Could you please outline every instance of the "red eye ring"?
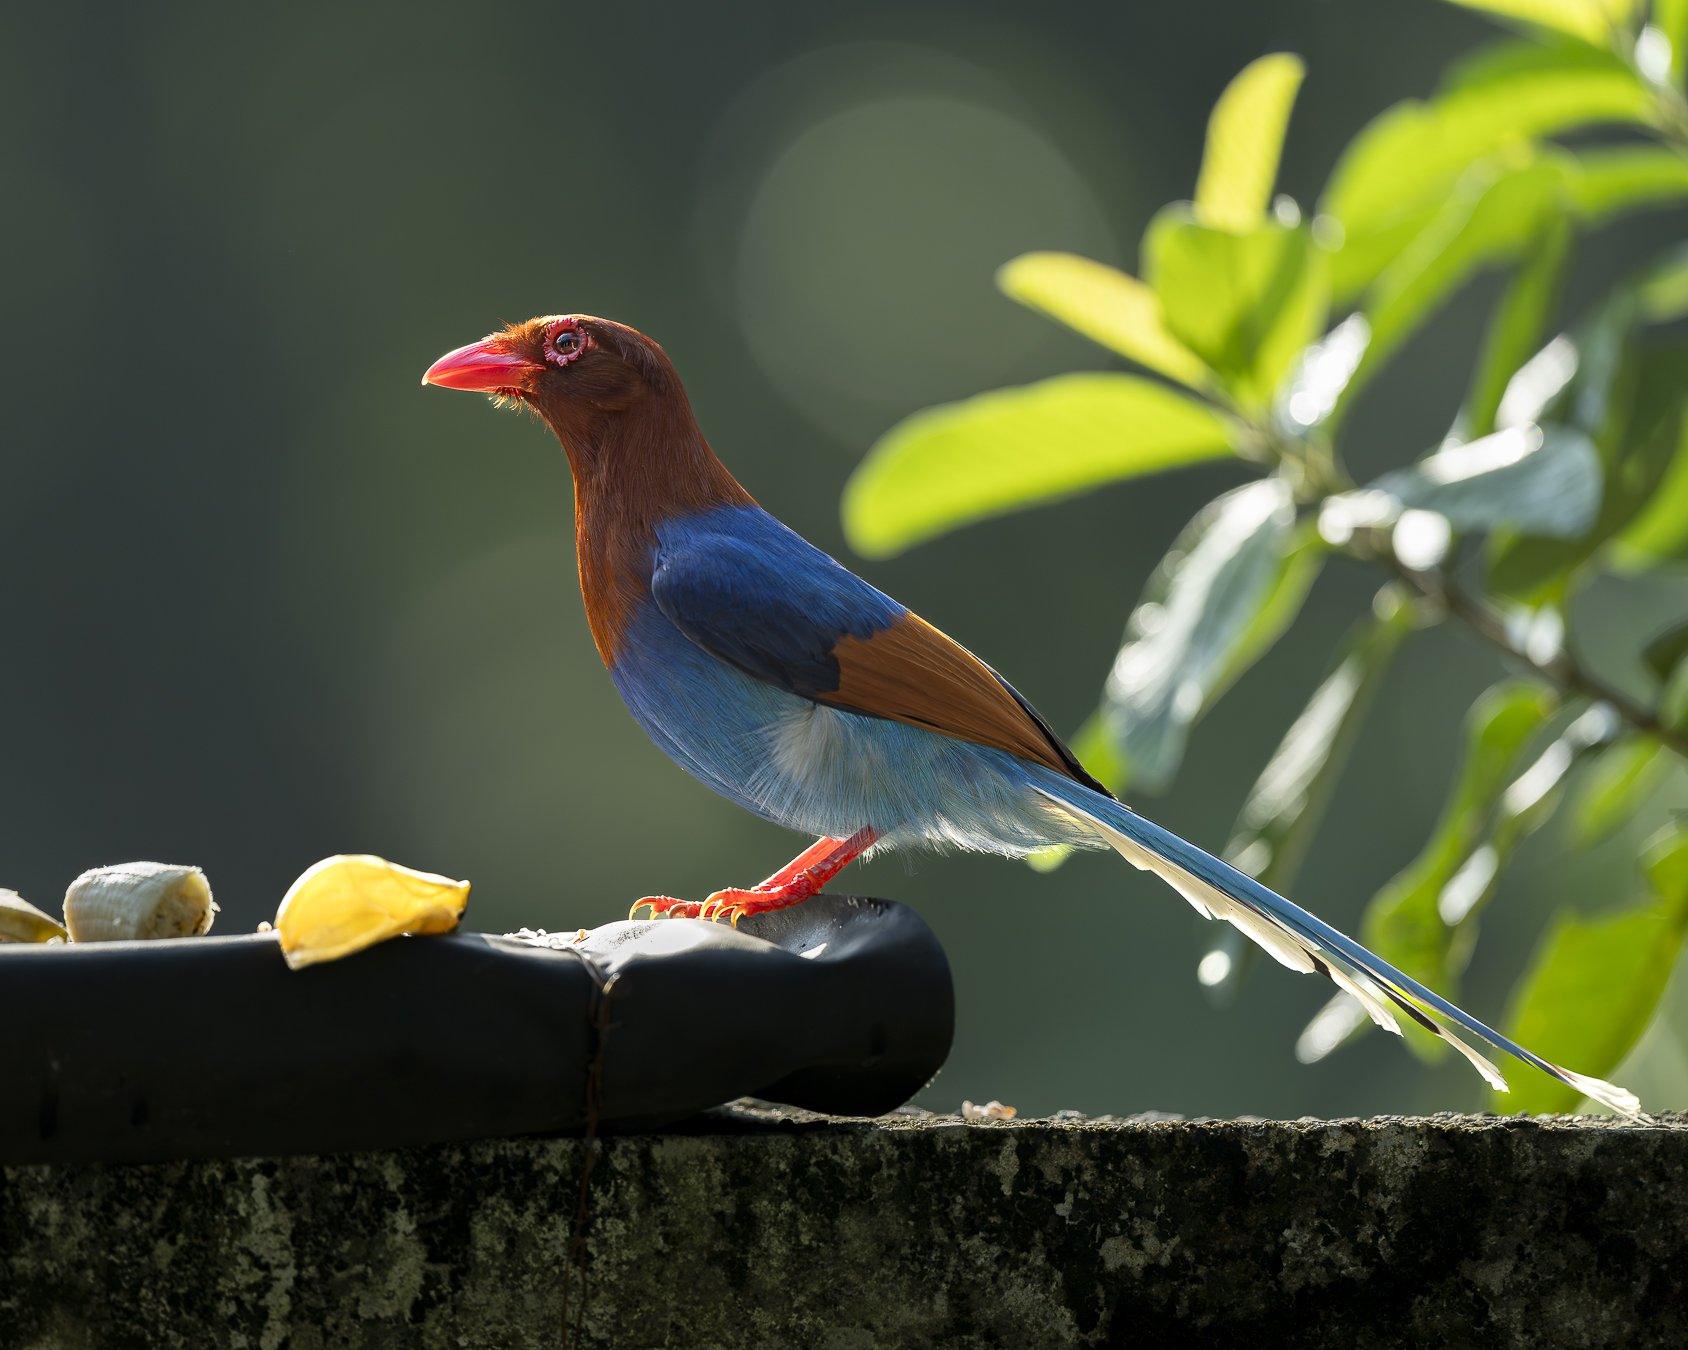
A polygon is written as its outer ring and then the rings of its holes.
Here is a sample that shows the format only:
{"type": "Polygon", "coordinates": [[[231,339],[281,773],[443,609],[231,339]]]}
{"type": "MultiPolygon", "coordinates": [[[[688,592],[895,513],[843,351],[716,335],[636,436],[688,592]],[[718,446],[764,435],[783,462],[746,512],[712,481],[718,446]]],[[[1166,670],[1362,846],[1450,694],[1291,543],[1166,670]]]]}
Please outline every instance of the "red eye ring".
{"type": "Polygon", "coordinates": [[[557,321],[547,328],[544,353],[546,361],[557,366],[563,366],[579,359],[591,345],[589,336],[573,319],[557,321]]]}

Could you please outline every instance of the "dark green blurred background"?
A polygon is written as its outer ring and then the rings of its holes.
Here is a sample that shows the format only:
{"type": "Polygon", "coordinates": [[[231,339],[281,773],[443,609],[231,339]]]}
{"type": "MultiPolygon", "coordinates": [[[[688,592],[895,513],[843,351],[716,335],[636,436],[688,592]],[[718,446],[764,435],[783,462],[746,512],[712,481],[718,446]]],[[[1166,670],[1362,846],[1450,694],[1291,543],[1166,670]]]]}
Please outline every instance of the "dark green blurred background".
{"type": "MultiPolygon", "coordinates": [[[[931,402],[1111,359],[996,295],[992,269],[1022,249],[1069,248],[1129,266],[1150,213],[1192,188],[1208,106],[1229,77],[1259,53],[1292,49],[1309,63],[1280,186],[1310,204],[1345,140],[1389,102],[1429,91],[1447,58],[1493,36],[1481,19],[1425,0],[1383,3],[800,5],[11,6],[5,13],[4,420],[0,425],[0,882],[49,909],[82,868],[141,856],[203,865],[223,908],[218,931],[250,930],[307,864],[334,851],[367,851],[473,880],[473,926],[595,926],[649,890],[691,895],[764,876],[798,844],[681,776],[635,729],[598,663],[575,592],[567,469],[550,436],[525,417],[417,385],[431,359],[506,320],[577,308],[634,323],[667,345],[719,453],[770,509],[845,559],[836,510],[841,484],[873,439],[901,415],[931,402]]],[[[1211,1008],[1192,977],[1205,933],[1184,903],[1113,858],[1082,857],[1050,877],[992,859],[924,857],[871,864],[852,885],[918,905],[949,947],[961,1000],[957,1049],[926,1103],[997,1097],[1021,1108],[1294,1115],[1469,1106],[1482,1099],[1463,1063],[1428,1072],[1383,1037],[1304,1069],[1290,1046],[1328,986],[1261,968],[1230,1012],[1211,1008]]],[[[1063,729],[1089,712],[1138,588],[1179,526],[1237,471],[1209,467],[982,526],[863,571],[1005,671],[1063,729]]],[[[1440,807],[1466,703],[1497,671],[1486,651],[1441,631],[1409,646],[1367,731],[1296,897],[1341,924],[1414,853],[1440,807]]],[[[1240,798],[1376,579],[1333,565],[1292,633],[1200,727],[1176,793],[1138,805],[1209,848],[1223,844],[1240,798]]],[[[1361,477],[1434,444],[1457,405],[1492,284],[1460,300],[1367,396],[1347,435],[1361,477]]],[[[1493,1018],[1552,907],[1628,884],[1637,833],[1569,863],[1551,829],[1525,850],[1492,911],[1464,1001],[1493,1018]]],[[[1569,309],[1684,221],[1655,214],[1582,248],[1569,309]]],[[[1598,588],[1581,621],[1585,648],[1656,625],[1666,598],[1598,588]]]]}

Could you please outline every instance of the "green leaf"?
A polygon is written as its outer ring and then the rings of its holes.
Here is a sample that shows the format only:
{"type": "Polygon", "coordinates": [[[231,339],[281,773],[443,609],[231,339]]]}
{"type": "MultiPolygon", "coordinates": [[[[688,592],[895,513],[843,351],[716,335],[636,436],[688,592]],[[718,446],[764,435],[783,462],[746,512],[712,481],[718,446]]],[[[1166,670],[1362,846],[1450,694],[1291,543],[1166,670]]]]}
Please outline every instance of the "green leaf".
{"type": "MultiPolygon", "coordinates": [[[[1354,391],[1480,269],[1522,257],[1525,265],[1507,303],[1524,305],[1523,320],[1538,312],[1537,331],[1550,308],[1574,217],[1597,225],[1638,206],[1688,200],[1688,160],[1658,147],[1626,147],[1569,152],[1552,147],[1531,152],[1520,149],[1492,157],[1473,167],[1378,278],[1365,305],[1373,329],[1371,346],[1353,383],[1354,391]]],[[[1655,265],[1654,273],[1625,287],[1655,296],[1654,307],[1688,309],[1688,249],[1655,265]]],[[[1501,368],[1503,356],[1525,354],[1499,352],[1483,378],[1503,383],[1512,372],[1501,368]]],[[[1470,434],[1484,429],[1477,420],[1470,434]]]]}
{"type": "MultiPolygon", "coordinates": [[[[1285,546],[1252,615],[1235,633],[1225,658],[1210,671],[1201,711],[1212,706],[1223,694],[1283,634],[1296,617],[1327,553],[1315,531],[1304,525],[1297,528],[1285,546]]],[[[1106,706],[1087,719],[1068,745],[1085,769],[1117,794],[1123,793],[1133,778],[1126,749],[1109,739],[1106,706]]],[[[1043,850],[1027,859],[1037,871],[1051,871],[1062,863],[1071,850],[1063,846],[1043,850]]]]}
{"type": "Polygon", "coordinates": [[[1286,545],[1254,615],[1236,637],[1229,658],[1212,684],[1205,706],[1210,707],[1273,646],[1295,620],[1328,555],[1328,546],[1318,533],[1315,522],[1309,520],[1299,524],[1286,545]]]}
{"type": "Polygon", "coordinates": [[[1660,694],[1658,709],[1659,720],[1663,726],[1679,732],[1688,733],[1688,660],[1679,664],[1665,684],[1660,694]]]}
{"type": "MultiPolygon", "coordinates": [[[[1345,643],[1339,659],[1285,734],[1247,795],[1224,853],[1226,860],[1280,893],[1289,889],[1322,818],[1368,709],[1400,643],[1418,625],[1414,608],[1403,591],[1391,585],[1378,593],[1372,617],[1356,627],[1345,643]]],[[[1256,948],[1227,924],[1198,967],[1200,982],[1221,999],[1232,996],[1256,948]]]]}
{"type": "Polygon", "coordinates": [[[1386,268],[1369,293],[1364,309],[1371,327],[1371,343],[1339,406],[1345,406],[1373,373],[1481,268],[1518,255],[1529,240],[1540,237],[1551,217],[1563,213],[1563,168],[1552,160],[1517,159],[1484,161],[1452,187],[1445,202],[1413,241],[1386,268]]]}
{"type": "Polygon", "coordinates": [[[1569,156],[1566,189],[1570,201],[1583,222],[1598,226],[1640,206],[1677,204],[1688,197],[1688,162],[1678,152],[1655,145],[1627,145],[1580,150],[1569,156]]]}
{"type": "Polygon", "coordinates": [[[1349,315],[1301,353],[1289,379],[1280,390],[1274,414],[1278,424],[1303,433],[1323,425],[1335,409],[1362,360],[1370,340],[1370,328],[1364,314],[1349,315]]]}
{"type": "Polygon", "coordinates": [[[1162,384],[1134,376],[1098,373],[1066,375],[925,410],[899,423],[872,448],[847,485],[843,503],[844,526],[852,546],[868,556],[886,556],[961,525],[1073,494],[1101,484],[1229,455],[1234,429],[1222,415],[1162,384]]]}
{"type": "MultiPolygon", "coordinates": [[[[1431,838],[1414,861],[1371,900],[1362,922],[1362,941],[1400,969],[1446,994],[1464,954],[1453,951],[1454,928],[1441,914],[1442,898],[1458,874],[1466,868],[1489,834],[1504,791],[1528,742],[1555,710],[1554,696],[1539,686],[1511,681],[1488,690],[1473,707],[1467,719],[1465,748],[1459,778],[1431,838]]],[[[1463,879],[1469,887],[1486,881],[1470,870],[1463,879]]],[[[1458,916],[1464,920],[1471,908],[1468,904],[1458,916]]],[[[1489,882],[1497,869],[1489,867],[1489,882]]]]}
{"type": "Polygon", "coordinates": [[[1465,407],[1463,430],[1467,438],[1480,438],[1496,430],[1495,418],[1504,393],[1513,376],[1539,344],[1555,306],[1570,241],[1570,226],[1565,216],[1550,212],[1540,223],[1537,233],[1527,247],[1522,264],[1492,316],[1465,407]]]}
{"type": "Polygon", "coordinates": [[[1601,750],[1579,787],[1572,813],[1572,838],[1577,847],[1588,848],[1622,828],[1656,789],[1671,769],[1671,758],[1658,741],[1646,736],[1634,735],[1621,739],[1601,750]]]}
{"type": "Polygon", "coordinates": [[[1638,300],[1643,317],[1652,322],[1667,323],[1688,315],[1688,244],[1670,251],[1637,282],[1638,300]]]}
{"type": "Polygon", "coordinates": [[[1601,479],[1598,455],[1587,435],[1564,426],[1512,428],[1462,445],[1449,446],[1407,468],[1387,473],[1363,488],[1327,498],[1320,511],[1320,529],[1326,538],[1341,545],[1359,529],[1391,526],[1410,508],[1441,514],[1457,532],[1480,531],[1503,526],[1525,533],[1575,538],[1592,524],[1600,503],[1601,479]]]}
{"type": "Polygon", "coordinates": [[[1625,15],[1613,11],[1629,9],[1626,4],[1612,5],[1599,0],[1449,0],[1455,5],[1488,13],[1503,19],[1514,20],[1572,37],[1596,46],[1606,46],[1612,42],[1617,26],[1625,15]]]}
{"type": "Polygon", "coordinates": [[[1642,870],[1654,894],[1662,900],[1678,905],[1688,905],[1688,825],[1679,822],[1656,833],[1643,848],[1641,859],[1642,870]]]}
{"type": "MultiPolygon", "coordinates": [[[[1409,945],[1407,958],[1439,971],[1432,982],[1450,991],[1467,964],[1476,939],[1476,917],[1493,897],[1502,872],[1521,841],[1545,823],[1556,806],[1567,772],[1582,755],[1609,740],[1618,722],[1609,709],[1592,708],[1577,719],[1501,791],[1484,825],[1435,861],[1439,871],[1432,884],[1409,896],[1385,921],[1409,945]]],[[[1297,1042],[1297,1058],[1311,1064],[1371,1028],[1371,1021],[1351,996],[1338,994],[1310,1021],[1297,1042]]],[[[1423,1059],[1434,1063],[1448,1050],[1447,1043],[1403,1023],[1407,1043],[1423,1059]]],[[[1424,884],[1429,845],[1416,864],[1391,885],[1424,884]]],[[[1481,825],[1485,813],[1480,808],[1472,818],[1481,825]]],[[[1387,889],[1372,902],[1374,910],[1388,893],[1387,889]]]]}
{"type": "Polygon", "coordinates": [[[1662,682],[1670,680],[1673,674],[1688,658],[1688,621],[1672,626],[1651,639],[1643,651],[1643,660],[1662,682]]]}
{"type": "Polygon", "coordinates": [[[1262,223],[1275,181],[1286,127],[1305,70],[1301,61],[1293,55],[1278,53],[1255,60],[1234,78],[1218,100],[1209,121],[1203,159],[1194,197],[1195,214],[1203,223],[1218,229],[1245,232],[1262,223]]]}
{"type": "Polygon", "coordinates": [[[1613,541],[1612,558],[1620,570],[1635,572],[1663,563],[1688,561],[1688,417],[1679,417],[1679,425],[1673,443],[1668,465],[1660,478],[1647,506],[1613,541]]]}
{"type": "Polygon", "coordinates": [[[1204,362],[1174,337],[1165,325],[1159,297],[1141,281],[1104,264],[1070,253],[1045,252],[1024,254],[1000,268],[996,282],[1006,295],[1051,317],[1142,366],[1198,390],[1210,387],[1214,377],[1204,362]]]}
{"type": "Polygon", "coordinates": [[[1505,392],[1498,418],[1500,426],[1511,427],[1537,422],[1563,424],[1584,432],[1595,441],[1605,463],[1619,444],[1627,423],[1636,377],[1635,347],[1637,308],[1631,287],[1618,287],[1572,333],[1560,335],[1521,367],[1505,392]]]}
{"type": "Polygon", "coordinates": [[[1264,408],[1301,351],[1320,333],[1327,312],[1326,255],[1314,245],[1308,228],[1264,222],[1243,233],[1219,230],[1197,222],[1186,204],[1164,208],[1150,224],[1143,241],[1143,274],[1160,298],[1169,330],[1220,374],[1237,402],[1248,409],[1264,408]]]}
{"type": "Polygon", "coordinates": [[[1238,654],[1254,634],[1258,615],[1271,599],[1297,541],[1292,491],[1281,479],[1271,478],[1245,485],[1210,502],[1182,532],[1144,590],[1105,687],[1101,712],[1104,728],[1136,788],[1152,792],[1163,790],[1177,773],[1190,727],[1238,672],[1238,654]]]}
{"type": "Polygon", "coordinates": [[[1372,120],[1344,151],[1321,198],[1320,211],[1340,223],[1344,239],[1332,262],[1332,291],[1339,304],[1359,293],[1427,226],[1468,168],[1498,151],[1576,128],[1609,123],[1647,124],[1652,114],[1653,95],[1635,73],[1614,56],[1573,43],[1549,47],[1515,41],[1494,48],[1460,67],[1434,101],[1399,103],[1372,120]]]}
{"type": "MultiPolygon", "coordinates": [[[[1688,934],[1688,831],[1673,827],[1656,840],[1643,860],[1653,894],[1650,901],[1590,919],[1562,913],[1541,943],[1514,995],[1507,1021],[1510,1036],[1557,1061],[1596,1076],[1611,1072],[1636,1043],[1653,1015],[1688,934]]],[[[1563,1113],[1578,1106],[1577,1091],[1545,1075],[1529,1075],[1516,1084],[1512,1093],[1497,1099],[1508,1110],[1563,1113]]]]}
{"type": "Polygon", "coordinates": [[[1652,24],[1668,40],[1670,51],[1669,80],[1679,87],[1684,79],[1686,49],[1688,49],[1688,0],[1654,0],[1652,8],[1652,24]]]}
{"type": "Polygon", "coordinates": [[[1688,342],[1645,341],[1637,335],[1635,295],[1626,287],[1566,346],[1578,356],[1578,366],[1555,412],[1594,436],[1603,480],[1601,507],[1588,529],[1573,538],[1496,538],[1489,561],[1488,582],[1493,591],[1529,602],[1543,592],[1565,588],[1579,568],[1651,506],[1676,450],[1683,420],[1683,389],[1688,386],[1688,342]]]}

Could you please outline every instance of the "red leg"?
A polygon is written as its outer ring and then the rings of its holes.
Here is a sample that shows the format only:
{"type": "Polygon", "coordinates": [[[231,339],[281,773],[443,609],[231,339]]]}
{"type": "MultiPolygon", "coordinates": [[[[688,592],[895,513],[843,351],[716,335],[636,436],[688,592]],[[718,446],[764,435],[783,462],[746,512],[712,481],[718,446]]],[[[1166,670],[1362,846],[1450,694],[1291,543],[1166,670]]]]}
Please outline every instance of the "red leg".
{"type": "Polygon", "coordinates": [[[729,888],[715,892],[704,902],[699,917],[712,920],[728,917],[735,926],[741,917],[789,907],[815,895],[846,866],[874,843],[878,836],[872,828],[864,828],[843,841],[824,837],[758,885],[749,889],[729,888]]]}
{"type": "Polygon", "coordinates": [[[715,892],[702,904],[661,896],[644,897],[633,906],[629,918],[636,918],[641,909],[649,908],[652,917],[729,919],[735,924],[746,914],[764,913],[796,904],[819,892],[840,871],[875,842],[878,836],[872,828],[864,828],[845,841],[824,837],[756,886],[747,889],[729,888],[715,892]]]}

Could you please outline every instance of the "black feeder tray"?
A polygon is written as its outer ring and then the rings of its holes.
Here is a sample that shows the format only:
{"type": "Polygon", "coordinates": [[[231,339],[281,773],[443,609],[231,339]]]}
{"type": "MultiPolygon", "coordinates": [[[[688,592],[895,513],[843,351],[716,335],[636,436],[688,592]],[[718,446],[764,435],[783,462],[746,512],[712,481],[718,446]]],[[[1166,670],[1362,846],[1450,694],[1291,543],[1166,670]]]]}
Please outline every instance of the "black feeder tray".
{"type": "Polygon", "coordinates": [[[880,1115],[902,1104],[938,1072],[953,1039],[953,991],[947,962],[935,935],[910,908],[881,900],[822,895],[787,910],[726,924],[671,920],[614,923],[577,935],[505,936],[465,933],[391,941],[349,958],[292,972],[271,935],[0,948],[0,1164],[124,1161],[332,1152],[491,1136],[655,1128],[744,1095],[840,1115],[880,1115]]]}

